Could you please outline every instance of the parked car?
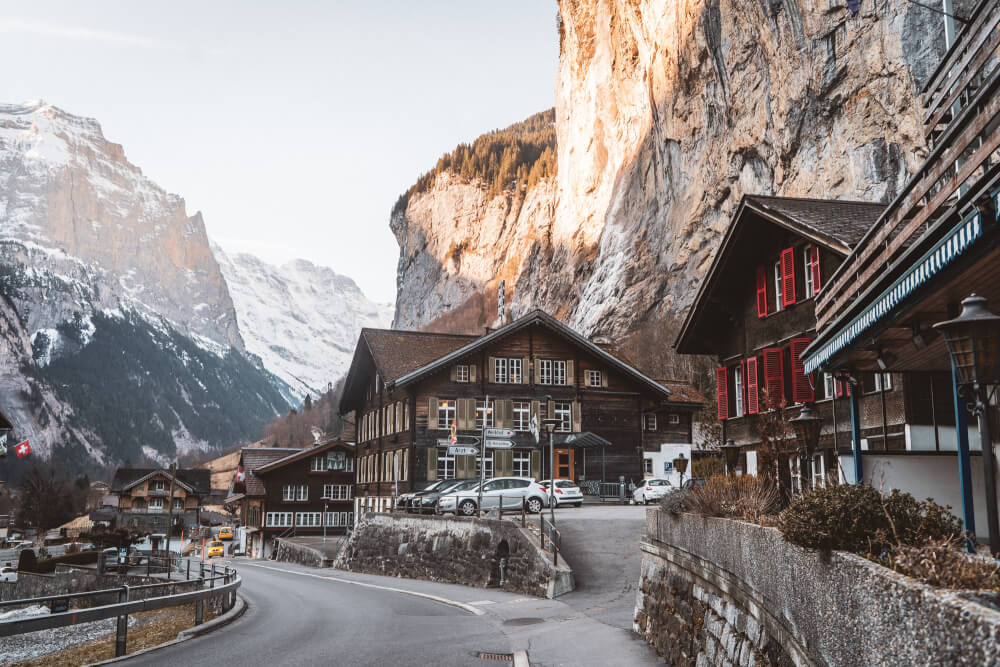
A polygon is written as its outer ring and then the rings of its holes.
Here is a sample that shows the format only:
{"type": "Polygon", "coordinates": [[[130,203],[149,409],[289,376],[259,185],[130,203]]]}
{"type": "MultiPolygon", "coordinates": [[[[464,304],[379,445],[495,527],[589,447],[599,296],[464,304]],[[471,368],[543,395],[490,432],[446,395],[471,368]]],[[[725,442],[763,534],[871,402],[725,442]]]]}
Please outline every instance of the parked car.
{"type": "MultiPolygon", "coordinates": [[[[552,496],[555,500],[555,506],[570,505],[578,507],[582,506],[583,498],[582,490],[571,480],[557,479],[555,483],[555,488],[552,496]]],[[[548,495],[550,480],[543,480],[538,484],[543,487],[548,495]]]]}
{"type": "MultiPolygon", "coordinates": [[[[525,501],[527,510],[532,513],[537,513],[548,506],[548,492],[532,478],[514,477],[506,477],[489,480],[482,484],[482,510],[498,509],[502,505],[506,509],[518,509],[525,501]]],[[[460,514],[470,516],[477,512],[480,493],[478,484],[474,484],[471,488],[444,493],[438,500],[437,508],[439,512],[460,514]]]]}
{"type": "Polygon", "coordinates": [[[234,540],[234,532],[232,528],[227,526],[225,526],[219,529],[217,537],[220,540],[234,540]]]}
{"type": "Polygon", "coordinates": [[[639,503],[647,504],[661,500],[665,495],[675,489],[669,480],[660,478],[648,478],[643,480],[636,488],[633,493],[633,501],[638,504],[639,503]]]}
{"type": "Polygon", "coordinates": [[[466,479],[458,479],[446,480],[447,483],[435,490],[427,493],[414,499],[411,504],[415,511],[419,513],[434,513],[436,510],[437,501],[443,494],[463,491],[476,486],[481,482],[478,478],[472,479],[464,478],[466,479]]]}
{"type": "Polygon", "coordinates": [[[691,489],[703,486],[707,480],[704,478],[689,478],[683,482],[682,489],[691,489]]]}
{"type": "Polygon", "coordinates": [[[13,583],[17,581],[17,573],[16,568],[4,566],[5,567],[0,567],[0,582],[4,582],[13,583]]]}
{"type": "Polygon", "coordinates": [[[222,558],[225,554],[225,549],[224,544],[220,541],[216,540],[209,543],[206,548],[206,557],[211,558],[217,556],[222,558]]]}
{"type": "Polygon", "coordinates": [[[441,489],[452,484],[454,480],[438,480],[422,490],[405,493],[397,497],[396,503],[396,507],[402,510],[412,513],[419,510],[420,503],[418,499],[441,489]]]}
{"type": "Polygon", "coordinates": [[[104,568],[116,568],[119,564],[119,549],[112,547],[103,549],[102,553],[102,557],[104,561],[104,568]]]}

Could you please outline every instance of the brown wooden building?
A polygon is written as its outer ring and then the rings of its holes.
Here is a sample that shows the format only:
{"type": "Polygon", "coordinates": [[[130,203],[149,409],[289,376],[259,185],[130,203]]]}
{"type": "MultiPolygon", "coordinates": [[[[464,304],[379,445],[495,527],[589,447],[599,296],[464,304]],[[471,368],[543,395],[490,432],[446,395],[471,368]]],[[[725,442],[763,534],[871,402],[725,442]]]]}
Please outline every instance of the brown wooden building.
{"type": "Polygon", "coordinates": [[[354,413],[358,443],[357,458],[358,507],[378,511],[392,506],[395,495],[423,487],[436,479],[479,476],[479,456],[453,456],[448,453],[448,438],[454,424],[460,445],[480,436],[484,426],[514,430],[511,449],[486,449],[485,476],[528,476],[540,479],[549,475],[547,458],[542,455],[547,439],[538,445],[529,430],[531,419],[560,418],[556,433],[556,476],[589,483],[621,476],[638,481],[643,475],[643,451],[667,443],[691,443],[691,415],[703,405],[699,393],[680,382],[680,400],[674,400],[670,388],[640,372],[609,345],[597,345],[541,311],[535,311],[503,327],[481,336],[367,329],[361,333],[341,401],[341,414],[354,413]],[[605,451],[576,449],[568,441],[573,433],[591,432],[612,443],[605,451]]]}
{"type": "Polygon", "coordinates": [[[235,477],[225,504],[237,509],[241,524],[247,532],[246,554],[259,558],[269,558],[274,545],[274,538],[287,535],[322,535],[325,526],[327,535],[343,534],[353,522],[354,472],[354,445],[335,440],[304,449],[274,448],[242,448],[239,464],[244,480],[235,477]]]}
{"type": "Polygon", "coordinates": [[[821,484],[829,474],[840,478],[845,466],[850,480],[852,442],[849,394],[856,390],[863,449],[892,455],[918,451],[940,451],[954,445],[954,416],[947,375],[939,373],[863,373],[854,387],[828,374],[805,374],[802,353],[816,336],[815,302],[826,281],[884,210],[883,204],[755,196],[744,197],[678,337],[675,348],[682,354],[711,354],[720,360],[716,373],[718,416],[723,423],[723,440],[731,439],[743,448],[741,468],[755,474],[760,445],[776,428],[785,430],[780,476],[793,488],[800,484],[799,463],[790,429],[780,425],[797,415],[801,404],[815,402],[823,421],[819,452],[814,456],[809,476],[821,484]],[[772,409],[783,408],[781,419],[772,409]]]}
{"type": "MultiPolygon", "coordinates": [[[[171,472],[166,469],[118,468],[113,477],[110,490],[117,498],[117,525],[133,531],[154,534],[166,534],[170,506],[171,472]]],[[[204,500],[211,492],[210,471],[197,469],[177,469],[173,479],[173,514],[176,531],[198,524],[200,511],[204,500]]]]}

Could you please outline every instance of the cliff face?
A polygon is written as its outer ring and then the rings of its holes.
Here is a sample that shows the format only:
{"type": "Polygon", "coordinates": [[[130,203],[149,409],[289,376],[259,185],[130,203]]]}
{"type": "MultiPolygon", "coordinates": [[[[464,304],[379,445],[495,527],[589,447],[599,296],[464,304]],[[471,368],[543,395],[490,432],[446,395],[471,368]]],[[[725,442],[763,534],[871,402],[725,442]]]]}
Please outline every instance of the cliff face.
{"type": "Polygon", "coordinates": [[[647,322],[671,322],[690,304],[737,203],[745,193],[888,201],[924,156],[917,91],[944,51],[941,17],[904,0],[889,0],[852,18],[846,7],[798,0],[693,0],[684,4],[666,0],[560,0],[560,69],[555,93],[558,171],[554,182],[529,192],[532,208],[505,205],[506,196],[487,201],[468,186],[457,186],[440,176],[434,189],[410,200],[404,214],[395,216],[391,225],[401,245],[396,326],[419,326],[489,290],[499,277],[516,286],[514,314],[538,305],[588,333],[627,334],[647,322]]]}

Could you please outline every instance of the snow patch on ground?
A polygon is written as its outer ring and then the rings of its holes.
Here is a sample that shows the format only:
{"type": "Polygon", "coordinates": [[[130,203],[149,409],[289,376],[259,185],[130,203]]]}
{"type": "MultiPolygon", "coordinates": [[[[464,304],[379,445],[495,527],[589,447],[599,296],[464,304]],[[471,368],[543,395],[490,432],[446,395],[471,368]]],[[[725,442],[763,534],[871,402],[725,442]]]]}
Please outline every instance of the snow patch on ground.
{"type": "MultiPolygon", "coordinates": [[[[30,660],[52,653],[110,635],[116,632],[116,618],[103,620],[5,637],[0,644],[0,666],[30,660]]],[[[133,627],[137,621],[133,615],[128,618],[128,627],[133,627]]],[[[31,609],[41,609],[48,614],[48,607],[32,607],[31,609]]],[[[1,619],[0,620],[14,620],[13,618],[1,619]]]]}

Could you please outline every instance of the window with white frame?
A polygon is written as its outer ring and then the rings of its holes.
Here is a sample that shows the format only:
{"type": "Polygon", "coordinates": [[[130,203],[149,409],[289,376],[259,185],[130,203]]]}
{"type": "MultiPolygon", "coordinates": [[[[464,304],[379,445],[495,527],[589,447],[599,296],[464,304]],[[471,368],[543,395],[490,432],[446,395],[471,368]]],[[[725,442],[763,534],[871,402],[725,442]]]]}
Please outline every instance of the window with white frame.
{"type": "Polygon", "coordinates": [[[482,459],[477,456],[476,459],[476,476],[480,478],[482,466],[481,463],[485,463],[485,479],[490,479],[494,477],[494,450],[487,450],[485,455],[482,459]]]}
{"type": "Polygon", "coordinates": [[[643,429],[647,431],[657,431],[657,419],[656,414],[652,413],[645,413],[643,416],[643,429]]]}
{"type": "Polygon", "coordinates": [[[668,423],[671,425],[676,425],[680,424],[680,415],[677,413],[668,413],[668,423]]]}
{"type": "Polygon", "coordinates": [[[822,453],[814,455],[811,462],[812,470],[812,480],[813,488],[823,488],[826,484],[824,465],[824,457],[822,453]]]}
{"type": "Polygon", "coordinates": [[[151,491],[166,491],[166,482],[162,480],[154,480],[150,482],[149,487],[151,491]]]}
{"type": "Polygon", "coordinates": [[[835,394],[835,390],[834,377],[831,373],[823,373],[824,393],[824,397],[828,399],[833,398],[835,394]]]}
{"type": "Polygon", "coordinates": [[[803,247],[804,276],[805,282],[805,294],[806,298],[810,298],[816,294],[814,282],[814,248],[810,243],[803,247]]]}
{"type": "Polygon", "coordinates": [[[774,263],[775,302],[775,311],[779,312],[783,309],[782,302],[782,276],[780,260],[774,263]]]}
{"type": "Polygon", "coordinates": [[[738,366],[734,368],[735,408],[735,416],[738,417],[743,416],[744,412],[743,393],[743,375],[741,367],[738,366]]]}
{"type": "Polygon", "coordinates": [[[448,448],[438,448],[437,469],[437,476],[438,480],[455,479],[455,457],[448,454],[448,448]]]}
{"type": "Polygon", "coordinates": [[[438,400],[438,429],[450,429],[453,422],[456,418],[456,402],[453,398],[452,400],[438,400]]]}
{"type": "Polygon", "coordinates": [[[353,512],[326,512],[326,526],[331,527],[349,527],[353,522],[353,512]]]}
{"type": "Polygon", "coordinates": [[[512,470],[513,476],[524,477],[530,476],[530,451],[526,450],[515,450],[513,453],[513,466],[512,470]]]}
{"type": "Polygon", "coordinates": [[[508,361],[508,382],[514,384],[522,384],[522,360],[519,358],[510,358],[508,361]]]}
{"type": "Polygon", "coordinates": [[[559,419],[561,423],[553,430],[560,432],[570,432],[572,429],[572,404],[568,402],[553,402],[554,412],[554,418],[559,419]]]}
{"type": "Polygon", "coordinates": [[[329,471],[346,471],[347,469],[348,458],[346,452],[340,451],[328,452],[326,458],[326,469],[329,471]]]}
{"type": "Polygon", "coordinates": [[[490,401],[488,405],[486,401],[476,399],[476,429],[483,429],[485,419],[485,426],[489,428],[494,426],[494,401],[490,401]]]}
{"type": "Polygon", "coordinates": [[[159,511],[163,509],[164,505],[164,498],[150,498],[148,501],[148,507],[149,511],[159,511]]]}
{"type": "Polygon", "coordinates": [[[308,486],[303,484],[301,485],[284,485],[282,488],[282,499],[287,502],[298,501],[304,501],[308,500],[308,486]]]}
{"type": "Polygon", "coordinates": [[[296,527],[321,527],[322,513],[320,512],[300,512],[296,514],[296,527]]]}
{"type": "Polygon", "coordinates": [[[892,389],[891,373],[874,373],[874,384],[876,392],[889,391],[892,389]]]}
{"type": "Polygon", "coordinates": [[[351,497],[351,485],[323,485],[323,499],[330,500],[349,500],[351,497]]]}
{"type": "Polygon", "coordinates": [[[653,460],[650,458],[644,458],[644,475],[649,476],[654,474],[653,469],[653,460]]]}
{"type": "Polygon", "coordinates": [[[183,510],[184,500],[180,498],[173,498],[173,510],[183,510]]]}
{"type": "Polygon", "coordinates": [[[512,426],[515,431],[528,431],[530,426],[530,402],[526,401],[518,401],[512,401],[512,426]]]}
{"type": "Polygon", "coordinates": [[[539,361],[539,383],[549,385],[566,385],[566,360],[559,360],[543,359],[539,361]]]}
{"type": "Polygon", "coordinates": [[[494,383],[508,383],[508,359],[504,358],[494,358],[494,383]]]}
{"type": "Polygon", "coordinates": [[[461,364],[456,366],[456,382],[466,383],[470,381],[470,375],[469,366],[465,364],[461,364]]]}
{"type": "Polygon", "coordinates": [[[292,527],[293,513],[289,512],[266,512],[266,526],[271,527],[292,527]]]}
{"type": "Polygon", "coordinates": [[[602,375],[602,371],[598,370],[587,370],[586,374],[587,382],[587,386],[594,387],[601,387],[603,383],[602,375]]]}

